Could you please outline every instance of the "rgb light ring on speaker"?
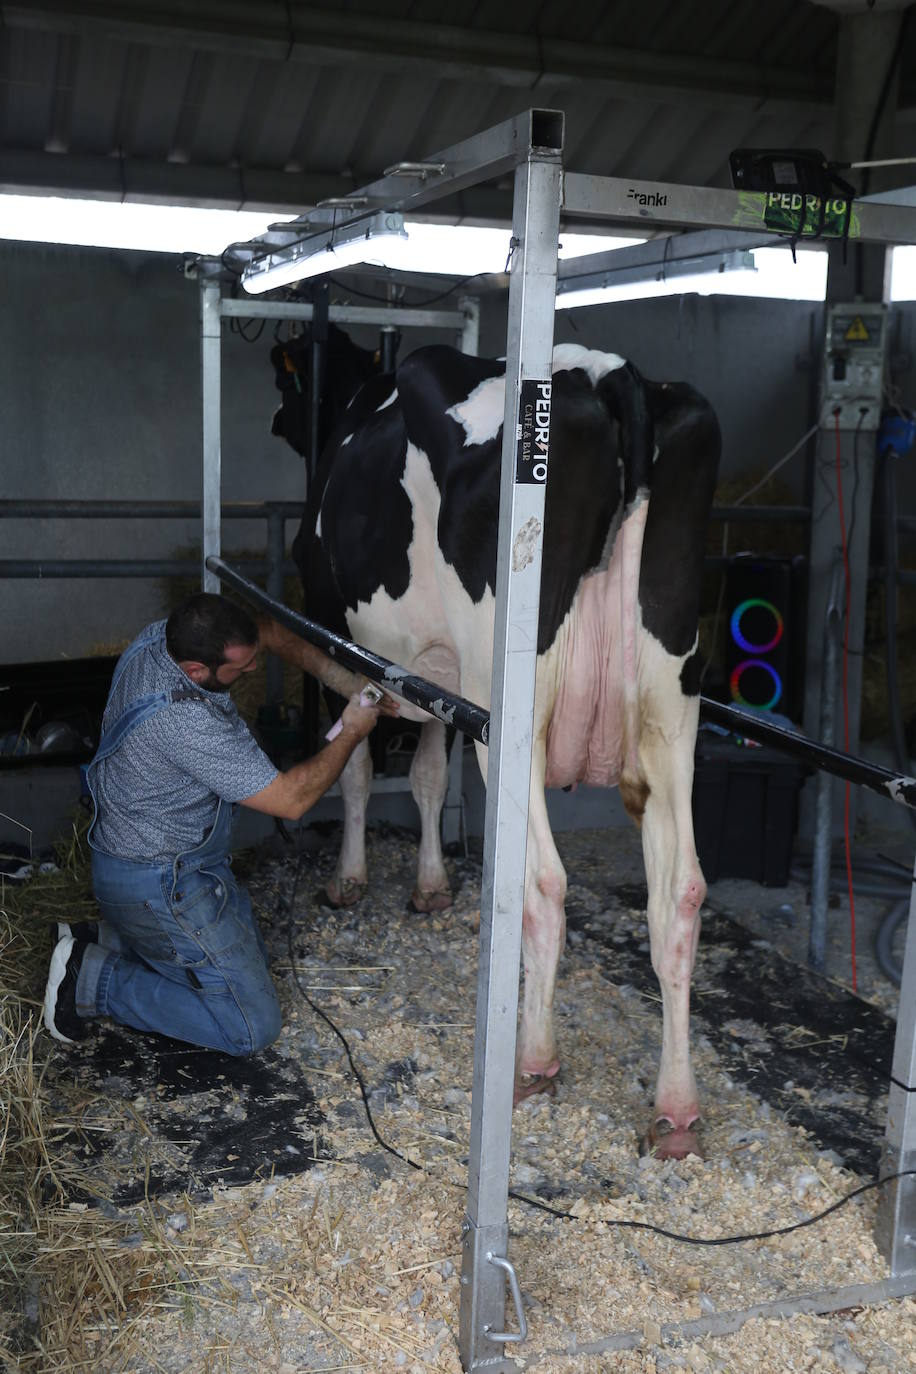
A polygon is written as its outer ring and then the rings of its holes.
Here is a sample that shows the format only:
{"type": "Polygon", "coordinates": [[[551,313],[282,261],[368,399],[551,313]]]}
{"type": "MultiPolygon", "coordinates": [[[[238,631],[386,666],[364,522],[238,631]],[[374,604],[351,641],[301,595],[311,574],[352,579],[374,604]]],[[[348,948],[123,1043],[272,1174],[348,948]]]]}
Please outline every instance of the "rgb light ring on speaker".
{"type": "Polygon", "coordinates": [[[781,641],[784,631],[784,622],[782,614],[772,602],[761,598],[749,598],[740,603],[731,614],[730,629],[733,640],[743,651],[753,653],[765,653],[773,649],[781,641]],[[743,614],[755,607],[760,607],[770,612],[774,618],[775,628],[775,635],[767,643],[754,643],[747,640],[741,631],[740,624],[743,614]]]}
{"type": "Polygon", "coordinates": [[[779,701],[783,692],[783,685],[781,677],[772,665],[761,659],[747,659],[736,666],[730,675],[730,693],[733,701],[740,705],[762,710],[772,710],[779,701]],[[765,703],[751,702],[745,699],[740,690],[740,680],[744,671],[750,668],[759,668],[764,670],[771,678],[773,685],[773,694],[770,700],[765,703]]]}

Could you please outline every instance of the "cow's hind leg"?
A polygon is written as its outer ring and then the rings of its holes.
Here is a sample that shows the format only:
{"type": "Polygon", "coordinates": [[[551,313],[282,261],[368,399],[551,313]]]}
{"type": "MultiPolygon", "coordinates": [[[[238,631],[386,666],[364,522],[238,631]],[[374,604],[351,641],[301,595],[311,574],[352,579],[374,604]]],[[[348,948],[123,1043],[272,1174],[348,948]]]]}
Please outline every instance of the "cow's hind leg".
{"type": "Polygon", "coordinates": [[[640,735],[638,753],[641,777],[648,789],[642,821],[642,838],[648,889],[648,916],[652,962],[660,984],[663,1008],[662,1045],[653,1119],[648,1142],[658,1156],[680,1158],[690,1153],[700,1153],[696,1133],[699,1122],[699,1105],[689,1046],[689,1010],[690,986],[699,933],[700,909],[707,892],[695,850],[691,803],[694,754],[699,698],[684,696],[679,682],[682,662],[660,651],[652,655],[652,689],[640,701],[640,735]]]}
{"type": "Polygon", "coordinates": [[[422,913],[445,909],[452,904],[452,894],[442,855],[440,832],[440,816],[447,788],[448,770],[446,747],[446,727],[440,720],[432,719],[422,725],[418,744],[410,770],[411,790],[420,813],[421,829],[417,881],[410,901],[413,909],[422,913]]]}
{"type": "Polygon", "coordinates": [[[368,880],[365,841],[366,812],[371,784],[372,767],[368,739],[363,739],[354,750],[339,779],[344,808],[343,837],[335,871],[319,898],[324,904],[339,908],[353,905],[365,894],[368,880]]]}
{"type": "Polygon", "coordinates": [[[555,1037],[553,1009],[558,964],[565,944],[565,916],[566,874],[556,848],[548,821],[543,781],[544,775],[543,749],[536,742],[532,758],[525,891],[522,932],[522,958],[524,973],[523,998],[516,1064],[515,1103],[537,1091],[553,1094],[560,1065],[555,1037]]]}

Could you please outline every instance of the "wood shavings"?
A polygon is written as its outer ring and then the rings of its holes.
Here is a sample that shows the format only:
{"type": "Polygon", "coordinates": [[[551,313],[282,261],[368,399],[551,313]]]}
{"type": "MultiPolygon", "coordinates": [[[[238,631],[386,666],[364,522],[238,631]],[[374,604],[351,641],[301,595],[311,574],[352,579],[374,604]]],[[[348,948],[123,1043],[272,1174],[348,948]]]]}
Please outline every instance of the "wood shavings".
{"type": "MultiPolygon", "coordinates": [[[[103,1374],[264,1369],[295,1373],[356,1369],[459,1372],[457,1341],[461,1237],[469,1135],[479,864],[450,859],[457,905],[439,924],[405,911],[416,856],[411,837],[370,832],[371,893],[351,912],[314,907],[312,897],[334,864],[332,847],[320,848],[299,892],[293,943],[302,981],[326,984],[343,974],[347,985],[314,997],[348,1037],[382,1138],[423,1165],[420,1173],[394,1160],[372,1139],[342,1046],[301,999],[289,968],[284,910],[276,902],[290,887],[290,865],[273,858],[255,869],[250,881],[265,923],[286,1024],[278,1052],[296,1059],[315,1094],[326,1124],[302,1126],[301,1147],[314,1165],[307,1172],[213,1191],[212,1202],[163,1197],[146,1209],[126,1209],[116,1226],[95,1211],[58,1214],[60,1260],[92,1274],[80,1292],[83,1332],[49,1345],[48,1371],[91,1367],[103,1340],[112,1353],[103,1374]],[[177,1232],[167,1219],[180,1211],[189,1223],[177,1232]],[[86,1321],[102,1304],[105,1320],[86,1321]]],[[[596,958],[593,931],[636,945],[645,939],[645,915],[627,893],[611,910],[607,875],[622,883],[639,881],[638,837],[633,831],[559,837],[571,874],[571,938],[560,970],[556,1007],[563,1067],[557,1100],[535,1096],[515,1111],[511,1187],[577,1217],[569,1223],[510,1201],[510,1251],[526,1297],[531,1338],[513,1357],[543,1374],[676,1369],[756,1374],[762,1369],[903,1371],[915,1368],[916,1312],[912,1299],[827,1317],[749,1321],[735,1336],[665,1338],[665,1327],[807,1291],[879,1281],[887,1270],[872,1241],[873,1195],[866,1195],[812,1228],[736,1246],[697,1249],[613,1222],[655,1223],[677,1233],[709,1237],[788,1226],[828,1206],[860,1181],[745,1084],[703,1035],[695,1041],[708,1157],[669,1163],[638,1155],[638,1138],[646,1122],[661,1030],[657,995],[596,958]],[[582,1353],[614,1332],[638,1332],[639,1349],[582,1353]]],[[[737,1055],[757,1055],[760,1029],[752,1018],[719,1011],[737,1055]]],[[[707,969],[704,996],[712,1009],[721,1005],[721,951],[700,947],[707,969]]],[[[135,1101],[134,1140],[150,1151],[148,1107],[135,1101]]],[[[814,1036],[807,1026],[786,1021],[786,1038],[800,1056],[814,1036]]]]}

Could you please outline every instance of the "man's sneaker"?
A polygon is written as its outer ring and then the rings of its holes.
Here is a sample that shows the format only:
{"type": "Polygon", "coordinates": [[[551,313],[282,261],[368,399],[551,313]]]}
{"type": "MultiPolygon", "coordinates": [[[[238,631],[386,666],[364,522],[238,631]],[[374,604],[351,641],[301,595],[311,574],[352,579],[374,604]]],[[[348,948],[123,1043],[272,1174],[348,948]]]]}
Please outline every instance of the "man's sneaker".
{"type": "Polygon", "coordinates": [[[98,943],[98,923],[88,921],[82,921],[73,923],[57,922],[57,935],[59,941],[68,937],[87,942],[98,943]]]}
{"type": "Polygon", "coordinates": [[[76,990],[79,971],[88,942],[67,935],[58,942],[52,954],[44,1001],[44,1023],[51,1036],[64,1043],[73,1043],[84,1038],[87,1033],[86,1022],[76,1012],[76,990]]]}

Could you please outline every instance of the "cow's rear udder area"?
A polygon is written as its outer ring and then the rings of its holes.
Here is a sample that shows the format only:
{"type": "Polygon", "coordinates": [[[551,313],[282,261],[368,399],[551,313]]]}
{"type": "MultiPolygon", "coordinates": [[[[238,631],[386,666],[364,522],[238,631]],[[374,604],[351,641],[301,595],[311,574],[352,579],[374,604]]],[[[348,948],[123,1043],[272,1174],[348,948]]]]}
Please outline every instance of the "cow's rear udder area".
{"type": "Polygon", "coordinates": [[[547,652],[562,657],[556,671],[559,685],[547,737],[546,786],[562,787],[581,782],[597,786],[615,786],[619,781],[623,767],[624,727],[619,565],[616,554],[607,570],[586,577],[579,588],[571,610],[554,646],[547,652]]]}

